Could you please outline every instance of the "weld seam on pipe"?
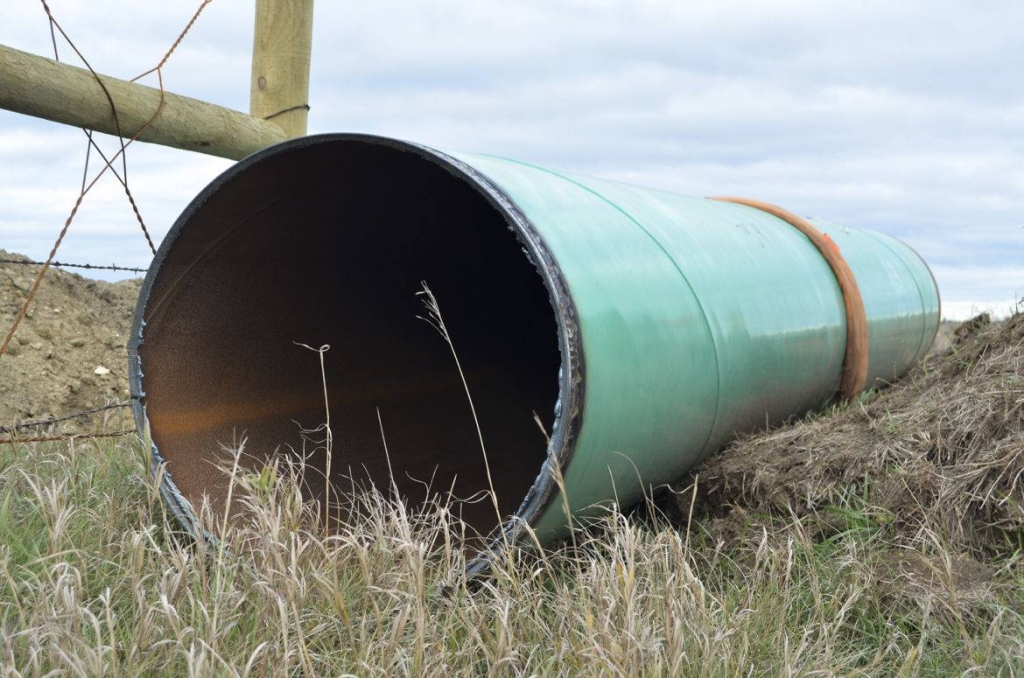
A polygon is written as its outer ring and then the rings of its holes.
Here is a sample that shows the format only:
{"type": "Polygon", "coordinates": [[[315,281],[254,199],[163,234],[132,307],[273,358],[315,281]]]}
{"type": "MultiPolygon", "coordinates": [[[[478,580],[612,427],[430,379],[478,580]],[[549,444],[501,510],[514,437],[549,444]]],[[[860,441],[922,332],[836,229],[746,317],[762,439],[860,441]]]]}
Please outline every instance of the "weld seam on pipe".
{"type": "MultiPolygon", "coordinates": [[[[692,295],[705,325],[710,327],[710,321],[708,312],[696,291],[679,264],[662,241],[661,241],[638,219],[617,203],[586,185],[580,182],[555,171],[520,160],[512,160],[513,163],[525,166],[557,177],[584,190],[610,206],[621,214],[634,224],[655,244],[668,260],[692,295]]],[[[706,437],[700,448],[706,452],[715,432],[721,410],[721,362],[717,343],[712,335],[711,347],[714,360],[716,381],[714,414],[706,437]]]]}
{"type": "Polygon", "coordinates": [[[867,383],[869,366],[869,351],[868,320],[862,296],[854,274],[834,240],[814,226],[808,220],[771,203],[739,197],[722,196],[710,198],[717,201],[745,205],[767,213],[788,223],[806,236],[821,254],[834,274],[843,298],[847,325],[847,339],[838,396],[843,399],[850,400],[863,391],[867,383]]]}

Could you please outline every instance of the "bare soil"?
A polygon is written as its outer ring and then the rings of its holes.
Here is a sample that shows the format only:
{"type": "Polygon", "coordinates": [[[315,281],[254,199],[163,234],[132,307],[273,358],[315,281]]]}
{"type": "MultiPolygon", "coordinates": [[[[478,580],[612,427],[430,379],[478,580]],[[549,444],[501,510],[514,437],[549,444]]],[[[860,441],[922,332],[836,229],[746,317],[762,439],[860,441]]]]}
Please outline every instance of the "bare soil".
{"type": "MultiPolygon", "coordinates": [[[[0,426],[8,426],[17,422],[55,417],[128,399],[127,341],[135,302],[141,286],[141,278],[110,284],[51,267],[5,355],[0,356],[0,426]]],[[[6,335],[40,267],[34,265],[0,264],[0,342],[6,335]]],[[[91,430],[96,421],[81,421],[64,424],[63,431],[91,430]]],[[[0,259],[28,260],[18,255],[0,250],[0,259]]]]}

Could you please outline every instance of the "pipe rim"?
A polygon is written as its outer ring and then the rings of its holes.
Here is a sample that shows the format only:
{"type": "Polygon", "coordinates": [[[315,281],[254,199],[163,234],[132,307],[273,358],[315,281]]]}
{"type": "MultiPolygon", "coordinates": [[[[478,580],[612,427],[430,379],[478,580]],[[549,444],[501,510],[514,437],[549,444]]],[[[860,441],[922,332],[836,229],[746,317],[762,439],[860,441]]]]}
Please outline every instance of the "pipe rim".
{"type": "Polygon", "coordinates": [[[584,358],[578,313],[567,282],[555,258],[540,233],[511,197],[487,176],[461,160],[425,145],[377,135],[346,133],[331,133],[303,137],[276,144],[246,157],[217,176],[186,207],[163,239],[144,279],[135,308],[128,346],[129,380],[133,414],[140,437],[149,447],[151,473],[158,477],[160,493],[176,519],[191,536],[209,546],[218,543],[217,537],[202,526],[191,504],[174,482],[173,476],[151,435],[146,409],[143,365],[138,351],[145,341],[145,316],[151,291],[169,254],[181,232],[212,196],[250,167],[279,155],[322,144],[370,144],[417,155],[466,183],[499,213],[524,250],[524,254],[540,276],[546,289],[557,326],[560,363],[555,417],[544,461],[536,478],[511,519],[494,527],[495,536],[467,562],[466,573],[471,577],[487,573],[496,556],[509,546],[522,546],[529,531],[553,505],[559,494],[557,478],[567,471],[583,421],[583,398],[584,358]]]}

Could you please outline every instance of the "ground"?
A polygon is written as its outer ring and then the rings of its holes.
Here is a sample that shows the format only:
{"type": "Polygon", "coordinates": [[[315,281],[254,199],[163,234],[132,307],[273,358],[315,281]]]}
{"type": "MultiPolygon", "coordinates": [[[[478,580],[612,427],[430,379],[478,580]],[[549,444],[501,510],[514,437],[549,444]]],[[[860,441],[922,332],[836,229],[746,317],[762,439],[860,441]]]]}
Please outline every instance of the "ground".
{"type": "MultiPolygon", "coordinates": [[[[281,468],[234,478],[253,518],[208,550],[183,537],[161,501],[142,445],[134,438],[0,445],[0,665],[7,675],[859,675],[1019,675],[1024,664],[1024,314],[1002,322],[946,326],[944,343],[903,379],[845,403],[737,440],[639,511],[611,514],[546,552],[509,551],[486,579],[466,580],[459,528],[443,505],[416,516],[372,495],[350,525],[326,536],[298,499],[298,487],[281,468]]],[[[47,284],[14,356],[0,356],[0,405],[7,420],[58,413],[123,397],[124,341],[137,282],[107,286],[57,271],[47,284]]],[[[0,320],[9,319],[33,269],[0,266],[0,320]]]]}
{"type": "MultiPolygon", "coordinates": [[[[112,284],[59,270],[51,269],[5,355],[0,360],[0,426],[8,426],[16,421],[44,419],[128,399],[127,364],[127,342],[135,301],[141,286],[140,278],[112,284]]],[[[14,320],[38,270],[38,266],[0,263],[0,340],[14,320]]],[[[94,422],[69,423],[67,430],[77,430],[75,426],[89,428],[94,422]]],[[[28,259],[0,250],[0,259],[28,259]]]]}
{"type": "Polygon", "coordinates": [[[838,503],[856,501],[877,511],[874,519],[912,544],[933,530],[962,552],[982,559],[994,552],[1012,553],[1024,546],[1024,359],[1024,313],[997,324],[984,317],[955,327],[949,347],[935,351],[900,381],[863,395],[857,402],[843,404],[810,415],[773,430],[744,436],[711,458],[678,484],[674,509],[682,511],[679,501],[691,502],[708,529],[726,535],[760,520],[771,521],[779,516],[813,518],[824,537],[847,524],[843,517],[827,510],[838,503]]]}

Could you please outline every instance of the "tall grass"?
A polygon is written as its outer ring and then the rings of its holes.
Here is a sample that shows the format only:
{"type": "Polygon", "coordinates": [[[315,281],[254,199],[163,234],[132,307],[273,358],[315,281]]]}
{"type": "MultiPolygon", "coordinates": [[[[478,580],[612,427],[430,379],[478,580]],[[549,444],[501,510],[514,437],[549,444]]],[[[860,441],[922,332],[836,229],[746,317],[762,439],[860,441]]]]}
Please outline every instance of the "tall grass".
{"type": "Polygon", "coordinates": [[[836,506],[838,525],[830,539],[814,538],[800,518],[780,522],[776,529],[759,528],[729,543],[710,541],[696,523],[690,536],[656,518],[609,513],[598,525],[578,529],[573,545],[498,560],[490,577],[467,583],[460,527],[442,505],[414,514],[371,493],[340,532],[325,537],[288,472],[241,473],[236,481],[251,510],[246,519],[228,530],[223,549],[209,552],[180,535],[161,503],[140,445],[98,442],[0,447],[0,663],[4,675],[537,675],[921,675],[973,673],[1013,675],[1024,670],[1024,579],[1019,556],[1008,558],[973,578],[938,537],[914,550],[888,543],[884,524],[862,499],[836,506]]]}

